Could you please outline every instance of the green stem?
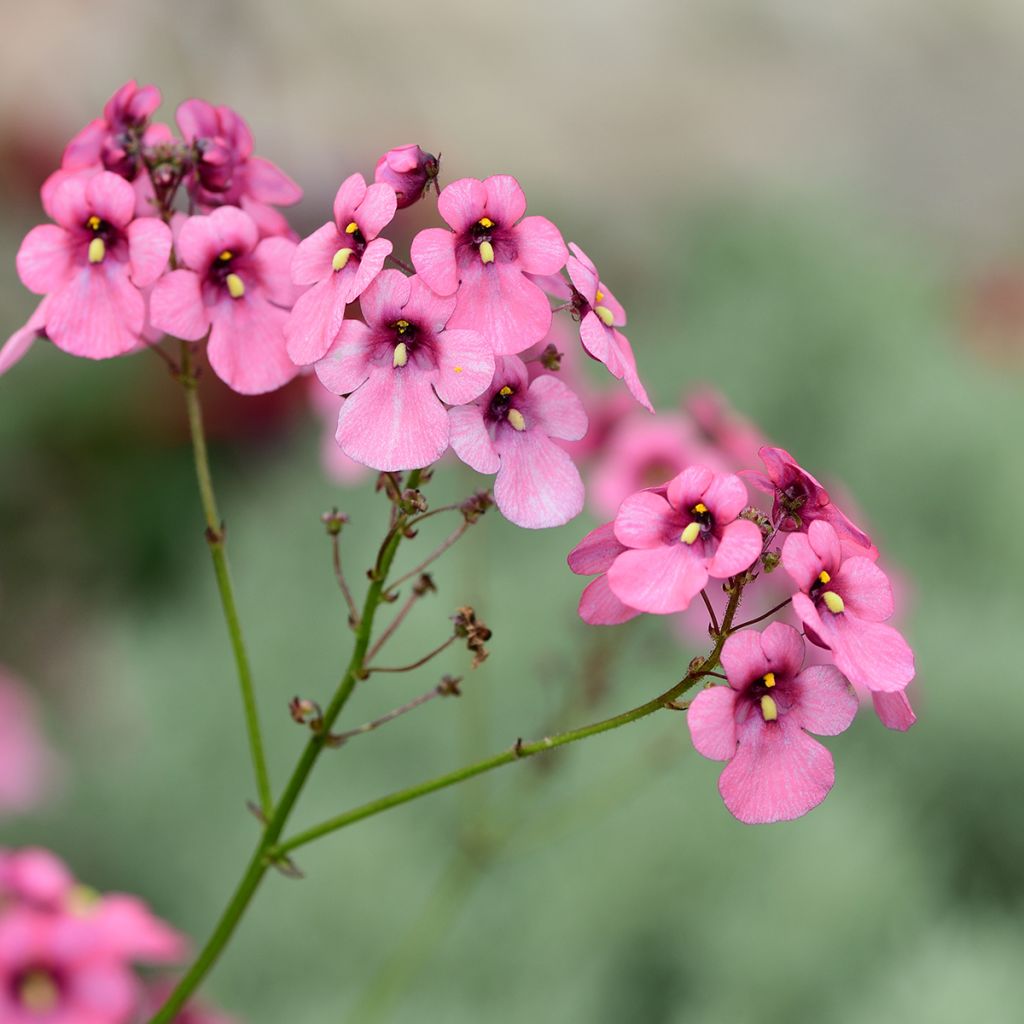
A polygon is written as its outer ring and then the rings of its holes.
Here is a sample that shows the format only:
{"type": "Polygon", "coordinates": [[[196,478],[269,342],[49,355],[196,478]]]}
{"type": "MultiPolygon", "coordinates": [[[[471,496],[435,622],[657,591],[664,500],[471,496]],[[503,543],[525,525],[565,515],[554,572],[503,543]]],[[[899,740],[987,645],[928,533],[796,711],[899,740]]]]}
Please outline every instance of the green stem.
{"type": "MultiPolygon", "coordinates": [[[[528,743],[518,741],[512,749],[495,756],[367,803],[299,834],[282,843],[277,843],[289,816],[336,720],[364,669],[374,616],[381,602],[382,591],[409,517],[400,514],[382,546],[368,591],[349,666],[324,716],[323,729],[309,740],[283,794],[267,824],[243,878],[199,957],[149,1024],[170,1024],[222,953],[270,866],[284,861],[291,850],[359,821],[516,761],[620,727],[661,710],[718,666],[723,645],[729,635],[747,578],[735,577],[721,630],[709,655],[695,663],[683,679],[659,696],[634,709],[593,724],[528,743]]],[[[415,470],[405,483],[409,489],[418,486],[420,474],[415,470]]]]}
{"type": "Polygon", "coordinates": [[[196,473],[206,528],[206,537],[214,568],[218,589],[235,661],[246,721],[252,762],[262,811],[265,817],[269,817],[272,807],[272,794],[266,762],[251,669],[243,636],[232,584],[225,546],[225,535],[214,492],[196,380],[193,371],[189,344],[182,341],[180,379],[183,387],[193,448],[196,473]]]}
{"type": "MultiPolygon", "coordinates": [[[[151,1019],[149,1024],[170,1024],[192,994],[212,968],[230,939],[269,867],[281,859],[274,848],[311,771],[324,747],[332,726],[347,702],[357,682],[365,673],[364,665],[376,612],[380,605],[384,585],[403,535],[406,517],[400,515],[395,525],[389,532],[381,549],[365,600],[349,664],[330,703],[324,713],[322,730],[309,739],[278,803],[267,819],[263,833],[244,875],[209,939],[190,969],[181,980],[162,1008],[151,1019]]],[[[417,469],[406,480],[406,488],[417,488],[421,474],[417,469]]]]}

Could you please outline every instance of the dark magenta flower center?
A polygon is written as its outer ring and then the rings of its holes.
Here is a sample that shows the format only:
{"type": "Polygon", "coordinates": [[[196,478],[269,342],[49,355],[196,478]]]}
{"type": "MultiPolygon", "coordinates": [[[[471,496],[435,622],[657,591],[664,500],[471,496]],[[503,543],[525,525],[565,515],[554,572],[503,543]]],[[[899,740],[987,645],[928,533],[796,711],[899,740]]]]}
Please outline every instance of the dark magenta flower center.
{"type": "Polygon", "coordinates": [[[63,997],[64,983],[59,973],[46,965],[32,965],[13,975],[10,984],[10,991],[13,1003],[33,1015],[37,1015],[42,1019],[47,1017],[60,1007],[63,997]]]}

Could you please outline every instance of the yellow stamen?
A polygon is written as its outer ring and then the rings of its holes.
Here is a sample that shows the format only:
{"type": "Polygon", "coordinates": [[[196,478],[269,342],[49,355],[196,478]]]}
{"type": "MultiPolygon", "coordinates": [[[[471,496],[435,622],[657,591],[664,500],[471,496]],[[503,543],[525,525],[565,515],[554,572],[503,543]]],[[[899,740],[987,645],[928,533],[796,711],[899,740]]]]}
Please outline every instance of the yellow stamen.
{"type": "Polygon", "coordinates": [[[225,280],[230,296],[234,299],[240,299],[245,293],[245,285],[240,276],[234,273],[231,273],[226,276],[225,280]]]}
{"type": "Polygon", "coordinates": [[[408,361],[408,350],[405,342],[399,342],[394,349],[393,360],[393,365],[395,368],[404,367],[408,361]]]}
{"type": "Polygon", "coordinates": [[[51,1013],[58,1005],[60,998],[60,992],[54,979],[48,972],[40,970],[34,970],[27,973],[23,978],[18,989],[18,998],[22,1006],[33,1014],[43,1015],[51,1013]]]}
{"type": "Polygon", "coordinates": [[[97,264],[102,262],[105,257],[105,244],[102,238],[96,237],[90,241],[88,248],[88,261],[92,264],[97,264]]]}
{"type": "Polygon", "coordinates": [[[829,573],[823,570],[818,576],[818,580],[823,584],[827,584],[831,581],[831,577],[829,573]]]}
{"type": "Polygon", "coordinates": [[[99,892],[85,884],[77,884],[72,889],[67,898],[68,909],[77,916],[88,916],[98,905],[101,898],[99,892]]]}
{"type": "Polygon", "coordinates": [[[97,231],[100,227],[102,222],[100,217],[94,214],[87,219],[87,226],[93,231],[97,231]]]}
{"type": "Polygon", "coordinates": [[[332,267],[335,272],[342,270],[346,265],[353,252],[352,248],[341,248],[337,250],[332,259],[332,267]]]}
{"type": "Polygon", "coordinates": [[[772,697],[768,695],[763,695],[760,702],[763,717],[766,722],[778,720],[778,711],[776,703],[772,697]]]}
{"type": "Polygon", "coordinates": [[[460,373],[460,375],[463,371],[463,367],[457,365],[453,368],[455,373],[460,373]]]}
{"type": "Polygon", "coordinates": [[[775,686],[776,684],[774,673],[768,671],[763,678],[763,682],[766,687],[771,688],[775,686]]]}
{"type": "Polygon", "coordinates": [[[494,222],[488,217],[484,216],[478,222],[479,225],[487,229],[494,227],[494,222]]]}
{"type": "Polygon", "coordinates": [[[222,262],[227,262],[234,258],[234,255],[232,251],[226,249],[219,254],[218,260],[222,262]]]}
{"type": "Polygon", "coordinates": [[[490,242],[485,240],[479,244],[479,253],[481,260],[484,264],[494,263],[494,252],[492,244],[490,242]]]}
{"type": "Polygon", "coordinates": [[[691,522],[683,529],[680,540],[688,545],[693,545],[700,535],[701,529],[700,524],[696,522],[691,522]]]}
{"type": "Polygon", "coordinates": [[[507,416],[509,422],[514,429],[520,432],[526,430],[526,423],[522,413],[516,409],[510,409],[507,416]]]}
{"type": "Polygon", "coordinates": [[[596,292],[595,299],[596,303],[601,303],[605,297],[605,295],[599,288],[596,292]]]}
{"type": "Polygon", "coordinates": [[[409,322],[403,319],[399,319],[395,325],[399,334],[403,334],[407,331],[410,326],[409,322]]]}
{"type": "Polygon", "coordinates": [[[594,310],[604,325],[608,327],[612,327],[614,320],[614,315],[610,309],[602,305],[597,305],[594,310]]]}
{"type": "Polygon", "coordinates": [[[359,227],[356,222],[352,221],[347,225],[345,229],[345,233],[351,235],[359,231],[359,227]]]}
{"type": "Polygon", "coordinates": [[[708,508],[704,503],[700,502],[695,505],[692,510],[694,514],[705,514],[708,512],[708,508]]]}
{"type": "Polygon", "coordinates": [[[500,389],[499,394],[503,397],[507,397],[513,394],[512,388],[506,385],[500,389]]]}
{"type": "Polygon", "coordinates": [[[839,614],[843,612],[845,608],[845,604],[842,598],[834,592],[830,591],[826,591],[822,596],[827,609],[834,614],[839,614]]]}

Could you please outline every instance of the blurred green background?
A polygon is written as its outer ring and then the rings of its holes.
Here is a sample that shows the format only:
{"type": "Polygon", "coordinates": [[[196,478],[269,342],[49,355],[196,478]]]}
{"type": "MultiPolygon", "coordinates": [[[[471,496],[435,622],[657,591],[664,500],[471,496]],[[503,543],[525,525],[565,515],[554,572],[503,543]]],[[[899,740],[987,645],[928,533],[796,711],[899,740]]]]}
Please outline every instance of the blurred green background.
{"type": "MultiPolygon", "coordinates": [[[[160,84],[166,117],[190,94],[235,106],[252,124],[259,153],[277,161],[307,189],[294,222],[301,234],[324,221],[337,183],[389,146],[414,141],[443,154],[442,180],[507,171],[520,177],[532,205],[585,247],[630,313],[630,336],[656,405],[671,409],[684,389],[706,380],[815,472],[846,484],[904,589],[903,625],[918,655],[918,724],[907,736],[885,731],[869,713],[834,741],[838,785],[823,806],[794,824],[749,829],[730,819],[714,788],[720,767],[694,754],[682,716],[668,713],[381,816],[300,852],[305,881],[270,877],[206,992],[246,1022],[400,1021],[729,1022],[1019,1022],[1023,1016],[1024,680],[1019,661],[1024,337],[1021,259],[1024,159],[1018,102],[1024,77],[1024,12],[1017,3],[687,3],[355,5],[257,2],[157,5],[63,2],[23,9],[1,43],[0,149],[2,334],[19,327],[33,306],[13,272],[21,234],[42,217],[34,192],[69,138],[128,76],[160,84]]],[[[204,940],[257,836],[243,803],[252,790],[233,670],[204,544],[179,391],[157,360],[145,355],[100,365],[68,358],[41,343],[0,385],[0,659],[39,691],[65,769],[59,794],[30,818],[0,821],[0,844],[48,844],[97,888],[133,890],[195,939],[204,940]]],[[[534,535],[489,514],[436,571],[440,592],[421,603],[387,660],[416,656],[443,636],[451,610],[468,601],[495,631],[490,661],[469,676],[463,652],[417,677],[378,677],[360,689],[345,716],[351,726],[428,687],[444,669],[468,675],[461,701],[439,701],[325,758],[295,818],[305,824],[530,736],[627,708],[668,687],[692,655],[660,620],[595,632],[575,619],[579,586],[563,557],[593,520],[534,535]]],[[[347,657],[349,639],[318,514],[337,503],[352,517],[344,555],[358,578],[380,535],[381,498],[328,483],[319,464],[319,430],[300,392],[244,403],[207,380],[214,467],[278,787],[303,741],[285,706],[294,693],[325,700],[347,657]]],[[[430,488],[435,503],[479,485],[470,473],[446,465],[430,488]]],[[[400,566],[412,567],[444,525],[402,550],[400,566]]]]}

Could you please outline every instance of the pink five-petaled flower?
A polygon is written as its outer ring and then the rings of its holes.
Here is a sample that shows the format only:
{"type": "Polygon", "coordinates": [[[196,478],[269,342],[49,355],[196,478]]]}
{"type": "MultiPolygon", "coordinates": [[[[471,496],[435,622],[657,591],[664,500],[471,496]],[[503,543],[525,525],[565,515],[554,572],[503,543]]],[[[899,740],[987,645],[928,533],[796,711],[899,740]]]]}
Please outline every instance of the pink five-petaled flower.
{"type": "Polygon", "coordinates": [[[717,473],[705,466],[690,466],[671,481],[663,493],[646,489],[623,500],[616,517],[614,529],[617,540],[628,549],[616,558],[607,575],[612,592],[626,605],[649,613],[664,614],[685,610],[711,577],[727,578],[748,569],[762,552],[762,533],[751,520],[737,518],[747,503],[748,495],[742,481],[735,475],[717,473]]]}
{"type": "Polygon", "coordinates": [[[205,210],[224,205],[240,206],[257,222],[263,235],[284,235],[289,233],[287,222],[270,206],[289,206],[302,198],[302,188],[272,162],[252,155],[253,139],[246,121],[230,107],[213,105],[201,99],[190,99],[181,104],[176,113],[176,119],[184,139],[194,147],[195,157],[192,173],[186,184],[194,200],[205,210]]]}
{"type": "Polygon", "coordinates": [[[193,341],[202,339],[209,330],[208,359],[216,374],[234,390],[245,395],[270,392],[290,381],[299,372],[286,353],[283,328],[294,293],[289,271],[295,243],[277,236],[260,240],[257,225],[248,214],[235,207],[223,206],[206,215],[192,216],[182,225],[176,243],[177,256],[186,269],[173,270],[158,282],[151,296],[151,320],[156,327],[178,337],[193,341]]]}
{"type": "Polygon", "coordinates": [[[444,403],[456,405],[475,399],[486,388],[494,373],[494,358],[484,339],[475,331],[447,329],[456,300],[437,296],[416,276],[407,277],[398,270],[383,270],[361,297],[361,306],[366,322],[344,320],[332,349],[315,367],[319,379],[332,393],[348,395],[339,414],[336,440],[344,452],[357,461],[384,472],[422,468],[437,460],[449,446],[449,419],[444,403]]]}
{"type": "Polygon", "coordinates": [[[387,184],[366,185],[361,174],[355,173],[342,183],[333,202],[334,220],[323,225],[300,243],[293,260],[291,272],[295,283],[301,286],[312,286],[297,302],[286,327],[289,355],[297,365],[308,365],[322,359],[337,336],[343,320],[346,305],[358,298],[381,271],[392,248],[392,242],[377,236],[396,214],[395,191],[387,184]]]}
{"type": "Polygon", "coordinates": [[[637,610],[629,607],[616,597],[608,585],[607,573],[616,558],[628,549],[615,538],[613,521],[593,529],[569,554],[567,560],[570,569],[574,574],[597,577],[584,588],[580,598],[578,609],[581,619],[591,625],[616,625],[630,620],[641,613],[637,610]]]}
{"type": "Polygon", "coordinates": [[[72,176],[64,179],[49,196],[48,209],[58,224],[41,225],[29,231],[17,254],[17,272],[28,290],[47,297],[26,326],[8,344],[27,347],[36,334],[44,331],[57,347],[73,355],[96,359],[118,356],[138,348],[145,320],[145,300],[141,290],[153,284],[166,268],[171,246],[171,229],[154,217],[135,218],[135,193],[127,180],[105,170],[90,177],[72,176]]]}
{"type": "Polygon", "coordinates": [[[412,263],[426,284],[439,295],[457,294],[458,302],[451,324],[480,331],[498,355],[519,353],[543,339],[550,329],[552,312],[545,294],[526,274],[553,275],[564,267],[568,253],[558,228],[543,216],[524,217],[527,199],[515,178],[499,174],[483,181],[467,178],[450,183],[438,198],[438,211],[453,230],[427,229],[416,235],[411,246],[412,263]]]}
{"type": "Polygon", "coordinates": [[[822,801],[834,784],[834,764],[830,751],[806,734],[838,735],[851,725],[859,705],[852,689],[839,671],[831,666],[813,666],[802,670],[805,644],[797,631],[787,624],[773,623],[761,633],[749,629],[730,636],[722,647],[721,660],[729,684],[701,690],[686,712],[694,747],[706,758],[729,761],[719,779],[719,791],[729,811],[743,823],[756,824],[790,820],[802,816],[822,801]]]}
{"type": "Polygon", "coordinates": [[[785,532],[806,530],[811,522],[820,519],[830,523],[841,537],[864,549],[873,558],[878,554],[869,537],[832,503],[829,494],[816,478],[800,466],[789,452],[780,448],[765,446],[757,451],[767,471],[767,477],[752,470],[743,474],[759,489],[774,496],[772,519],[780,523],[779,529],[785,532]]]}
{"type": "Polygon", "coordinates": [[[900,633],[884,623],[894,612],[892,587],[887,577],[870,558],[860,555],[845,558],[839,534],[828,521],[814,520],[806,533],[794,533],[787,538],[782,551],[782,564],[799,588],[792,601],[793,607],[812,643],[831,650],[835,664],[853,683],[875,691],[890,693],[904,689],[914,676],[914,655],[900,633]]]}
{"type": "Polygon", "coordinates": [[[587,418],[581,401],[562,381],[551,375],[541,375],[530,381],[526,365],[514,355],[497,359],[493,382],[476,403],[450,410],[452,447],[461,460],[480,473],[497,475],[494,488],[495,503],[506,519],[521,527],[535,529],[563,525],[581,512],[584,496],[584,486],[573,460],[552,438],[577,441],[587,430],[587,418]]]}
{"type": "Polygon", "coordinates": [[[419,200],[432,182],[436,188],[439,165],[437,157],[422,150],[418,145],[410,144],[391,149],[377,160],[374,175],[375,182],[388,184],[394,189],[399,209],[406,208],[419,200]]]}
{"type": "Polygon", "coordinates": [[[614,377],[624,381],[633,397],[648,409],[654,411],[645,389],[638,376],[635,359],[630,343],[617,328],[626,324],[626,313],[604,283],[599,280],[597,268],[587,255],[574,243],[569,244],[572,254],[568,259],[566,268],[574,289],[573,308],[580,321],[580,338],[584,348],[591,357],[604,364],[614,377]]]}

